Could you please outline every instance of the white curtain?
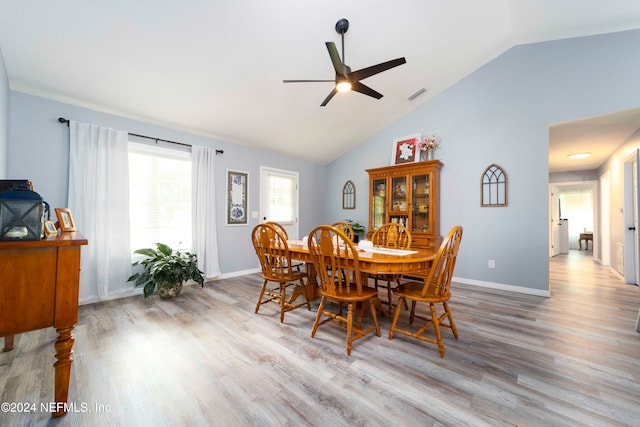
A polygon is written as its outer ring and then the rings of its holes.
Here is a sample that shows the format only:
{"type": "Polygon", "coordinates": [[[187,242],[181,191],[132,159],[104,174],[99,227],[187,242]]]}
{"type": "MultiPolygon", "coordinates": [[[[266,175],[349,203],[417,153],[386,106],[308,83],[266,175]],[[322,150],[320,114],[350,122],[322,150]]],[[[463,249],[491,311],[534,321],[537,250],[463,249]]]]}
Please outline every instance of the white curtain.
{"type": "Polygon", "coordinates": [[[562,218],[568,219],[569,227],[569,249],[579,249],[579,235],[586,231],[593,232],[594,228],[593,203],[594,202],[592,189],[577,189],[575,190],[562,190],[559,196],[562,210],[562,218]]]}
{"type": "Polygon", "coordinates": [[[197,146],[192,146],[192,168],[193,178],[192,182],[193,224],[193,235],[192,242],[193,252],[198,256],[198,266],[204,273],[206,279],[212,279],[220,274],[216,226],[215,185],[215,160],[216,154],[215,149],[197,146]]]}
{"type": "Polygon", "coordinates": [[[88,246],[82,248],[80,283],[80,299],[104,299],[110,295],[132,289],[133,285],[126,282],[131,272],[130,231],[129,222],[128,159],[128,133],[98,126],[70,121],[70,155],[68,204],[75,221],[78,231],[88,239],[88,246]]]}

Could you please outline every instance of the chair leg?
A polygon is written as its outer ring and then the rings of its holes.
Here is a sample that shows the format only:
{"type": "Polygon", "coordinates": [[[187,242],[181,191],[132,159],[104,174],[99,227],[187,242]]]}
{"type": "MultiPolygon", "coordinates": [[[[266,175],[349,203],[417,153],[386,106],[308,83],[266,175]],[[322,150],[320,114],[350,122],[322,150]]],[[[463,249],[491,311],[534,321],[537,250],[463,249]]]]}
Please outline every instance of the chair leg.
{"type": "Polygon", "coordinates": [[[349,303],[347,313],[347,330],[346,347],[347,355],[350,356],[352,349],[352,344],[353,338],[352,334],[353,332],[353,303],[349,303]]]}
{"type": "Polygon", "coordinates": [[[286,306],[286,290],[287,284],[285,283],[280,283],[280,322],[283,323],[284,321],[285,312],[286,306]]]}
{"type": "Polygon", "coordinates": [[[415,313],[416,303],[417,302],[412,300],[411,306],[410,317],[410,322],[409,320],[410,325],[412,325],[415,318],[415,313]]]}
{"type": "Polygon", "coordinates": [[[394,313],[392,324],[389,331],[389,340],[393,339],[396,326],[397,322],[399,318],[401,307],[401,302],[405,302],[405,298],[403,297],[399,297],[395,312],[394,313]]]}
{"type": "MultiPolygon", "coordinates": [[[[399,287],[401,285],[400,281],[400,277],[402,276],[397,276],[396,281],[396,285],[399,287]]],[[[407,310],[408,310],[408,306],[405,298],[403,301],[404,309],[407,310]]]]}
{"type": "Polygon", "coordinates": [[[456,339],[459,337],[457,329],[453,320],[453,318],[449,307],[447,302],[443,302],[443,305],[446,313],[449,320],[449,324],[456,339]]]}
{"type": "Polygon", "coordinates": [[[255,309],[255,313],[258,313],[259,309],[262,304],[262,299],[266,290],[267,282],[269,281],[265,280],[263,282],[262,288],[261,288],[257,304],[255,309]]]}
{"type": "Polygon", "coordinates": [[[379,323],[377,317],[376,308],[372,305],[370,303],[370,307],[373,320],[375,328],[376,334],[379,338],[381,335],[379,323]]]}
{"type": "Polygon", "coordinates": [[[313,325],[311,333],[311,337],[314,337],[317,331],[323,311],[325,306],[326,298],[323,296],[321,299],[317,312],[316,318],[313,325]]]}
{"type": "Polygon", "coordinates": [[[439,321],[438,316],[436,311],[436,307],[434,303],[430,303],[430,307],[432,316],[432,321],[434,328],[436,336],[437,343],[441,357],[441,358],[445,358],[445,350],[443,341],[441,335],[439,321]]]}

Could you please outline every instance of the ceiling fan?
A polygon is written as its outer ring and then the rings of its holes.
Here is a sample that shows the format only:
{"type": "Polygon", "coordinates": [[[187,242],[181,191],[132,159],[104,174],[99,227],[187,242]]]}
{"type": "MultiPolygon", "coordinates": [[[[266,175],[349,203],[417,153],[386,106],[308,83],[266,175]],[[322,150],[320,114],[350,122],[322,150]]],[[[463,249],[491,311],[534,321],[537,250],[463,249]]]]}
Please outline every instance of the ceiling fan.
{"type": "Polygon", "coordinates": [[[283,83],[324,82],[335,82],[334,88],[324,100],[321,105],[323,107],[330,101],[337,92],[345,92],[351,90],[379,99],[383,97],[383,95],[362,83],[361,80],[395,67],[407,63],[404,57],[392,60],[355,71],[351,71],[350,67],[344,63],[344,35],[347,31],[349,27],[349,21],[346,19],[340,19],[336,24],[335,28],[342,38],[342,59],[341,59],[334,42],[328,42],[325,43],[335,70],[335,80],[283,80],[283,83]]]}

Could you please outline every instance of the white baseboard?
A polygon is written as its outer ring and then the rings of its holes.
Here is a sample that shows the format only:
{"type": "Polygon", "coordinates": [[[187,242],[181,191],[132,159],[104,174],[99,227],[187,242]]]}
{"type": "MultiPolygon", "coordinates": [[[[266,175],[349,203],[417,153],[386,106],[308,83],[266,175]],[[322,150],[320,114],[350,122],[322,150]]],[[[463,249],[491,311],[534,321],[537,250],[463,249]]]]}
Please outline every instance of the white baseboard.
{"type": "Polygon", "coordinates": [[[111,294],[105,297],[100,298],[96,296],[92,296],[79,299],[79,305],[91,304],[103,301],[113,300],[143,294],[143,288],[133,288],[129,289],[125,289],[111,294]]]}
{"type": "MultiPolygon", "coordinates": [[[[502,290],[519,293],[546,297],[550,297],[550,290],[542,290],[504,284],[456,277],[454,275],[453,282],[486,288],[502,290]]],[[[89,304],[98,302],[123,298],[138,295],[142,295],[143,291],[142,288],[134,288],[120,291],[103,298],[99,298],[95,296],[84,298],[79,300],[79,305],[89,304]]],[[[205,283],[252,274],[261,273],[261,268],[257,268],[226,273],[222,274],[214,278],[208,279],[205,283]]],[[[190,286],[196,283],[192,283],[185,286],[190,286]]]]}
{"type": "Polygon", "coordinates": [[[538,296],[549,297],[551,296],[549,290],[545,290],[528,288],[524,287],[505,284],[490,282],[483,281],[472,279],[460,278],[453,276],[452,282],[471,285],[481,287],[508,291],[538,296]]]}
{"type": "Polygon", "coordinates": [[[230,278],[247,275],[250,274],[261,273],[261,269],[260,268],[256,268],[254,269],[244,270],[227,273],[222,274],[213,278],[207,279],[206,282],[216,281],[218,280],[230,278]]]}
{"type": "MultiPolygon", "coordinates": [[[[113,293],[105,297],[100,298],[95,295],[79,299],[79,305],[83,305],[129,297],[143,294],[143,288],[133,288],[121,290],[113,293]]],[[[245,270],[222,274],[214,278],[207,279],[204,283],[213,282],[219,280],[252,274],[261,272],[260,268],[245,270]]],[[[189,286],[196,285],[196,282],[189,282],[184,285],[189,286]]]]}

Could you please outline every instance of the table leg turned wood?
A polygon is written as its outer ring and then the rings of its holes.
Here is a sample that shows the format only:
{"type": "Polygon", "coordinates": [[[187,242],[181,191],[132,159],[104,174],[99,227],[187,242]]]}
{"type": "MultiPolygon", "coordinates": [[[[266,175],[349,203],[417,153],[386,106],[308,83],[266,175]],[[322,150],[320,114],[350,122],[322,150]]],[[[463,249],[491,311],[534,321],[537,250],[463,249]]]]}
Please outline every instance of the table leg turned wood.
{"type": "Polygon", "coordinates": [[[54,364],[55,372],[55,401],[57,404],[57,411],[52,413],[52,417],[58,417],[66,413],[66,402],[67,404],[71,369],[71,365],[73,361],[73,346],[75,341],[71,332],[74,326],[55,329],[59,335],[55,343],[55,348],[56,352],[55,356],[57,360],[54,364]]]}

